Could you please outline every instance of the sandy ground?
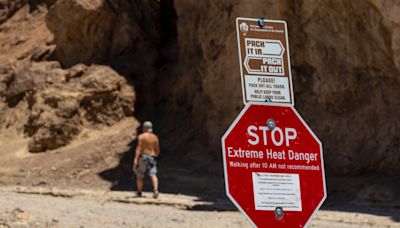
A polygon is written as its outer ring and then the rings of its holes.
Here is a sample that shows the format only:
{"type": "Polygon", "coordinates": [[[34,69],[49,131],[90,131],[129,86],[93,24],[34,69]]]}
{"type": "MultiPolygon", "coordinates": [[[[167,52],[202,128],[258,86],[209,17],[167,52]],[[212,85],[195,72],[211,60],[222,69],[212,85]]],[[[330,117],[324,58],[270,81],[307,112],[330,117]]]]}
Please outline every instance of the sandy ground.
{"type": "MultiPolygon", "coordinates": [[[[196,210],[197,206],[204,206],[208,203],[191,196],[168,194],[162,194],[158,200],[151,199],[151,193],[146,193],[144,198],[131,198],[132,192],[113,192],[78,190],[72,191],[64,190],[33,188],[13,188],[8,187],[0,189],[0,227],[193,227],[251,227],[242,214],[236,211],[217,211],[210,207],[202,207],[208,210],[196,210]]],[[[321,210],[315,216],[308,227],[350,228],[363,227],[400,227],[399,220],[395,221],[400,214],[400,210],[394,211],[380,215],[364,213],[346,212],[327,210],[321,210]]]]}
{"type": "MultiPolygon", "coordinates": [[[[199,227],[250,227],[249,223],[242,214],[235,210],[221,192],[222,184],[219,175],[213,178],[206,175],[197,175],[184,166],[179,166],[166,159],[162,162],[160,177],[163,191],[177,194],[163,194],[156,201],[149,197],[138,199],[131,198],[133,192],[108,190],[127,190],[134,181],[129,176],[132,153],[129,147],[130,138],[121,138],[118,134],[108,135],[95,132],[95,137],[88,135],[88,141],[52,152],[37,154],[29,154],[26,149],[26,140],[15,141],[2,139],[0,143],[0,222],[0,227],[199,227]],[[87,148],[84,153],[76,149],[76,145],[87,148]],[[120,180],[126,180],[121,185],[120,180]]],[[[331,196],[324,206],[330,210],[319,210],[308,227],[350,228],[361,227],[400,227],[400,209],[399,178],[363,177],[330,179],[331,196]]],[[[123,128],[111,128],[115,132],[130,131],[128,122],[123,128]]]]}

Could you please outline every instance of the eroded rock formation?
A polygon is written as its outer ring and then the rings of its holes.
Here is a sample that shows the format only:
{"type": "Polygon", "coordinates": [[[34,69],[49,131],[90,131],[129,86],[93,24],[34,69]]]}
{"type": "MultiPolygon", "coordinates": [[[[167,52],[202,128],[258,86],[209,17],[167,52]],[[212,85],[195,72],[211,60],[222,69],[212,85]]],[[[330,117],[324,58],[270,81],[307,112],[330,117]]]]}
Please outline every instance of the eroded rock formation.
{"type": "MultiPolygon", "coordinates": [[[[389,172],[394,174],[399,170],[396,164],[400,161],[400,156],[398,152],[400,123],[398,119],[400,112],[400,106],[398,55],[398,27],[400,19],[397,15],[398,7],[394,1],[327,1],[316,3],[312,1],[234,1],[203,1],[201,2],[176,0],[175,4],[178,16],[178,28],[180,51],[180,74],[192,79],[191,83],[200,82],[201,88],[191,97],[196,97],[193,113],[205,116],[205,124],[212,148],[218,148],[219,138],[237,115],[242,106],[234,20],[236,16],[249,17],[262,17],[287,20],[288,24],[296,107],[324,143],[326,166],[335,173],[389,172]]],[[[181,93],[187,84],[182,83],[176,93],[181,93]]]]}
{"type": "Polygon", "coordinates": [[[31,139],[29,143],[29,152],[40,152],[55,149],[69,144],[81,131],[83,127],[91,128],[97,125],[112,125],[125,118],[133,115],[135,95],[132,87],[128,85],[125,79],[107,66],[94,66],[77,65],[68,70],[61,69],[58,62],[42,62],[40,63],[30,63],[26,65],[17,67],[15,71],[6,74],[6,80],[2,81],[5,88],[3,96],[5,100],[3,107],[3,117],[11,116],[15,114],[21,116],[17,119],[13,118],[3,119],[1,126],[6,129],[14,127],[20,131],[23,130],[24,134],[31,139]]]}
{"type": "Polygon", "coordinates": [[[128,84],[126,79],[108,66],[78,64],[66,69],[61,67],[60,61],[50,61],[54,52],[54,45],[52,41],[52,36],[44,24],[44,17],[47,13],[46,7],[42,6],[33,13],[28,12],[33,8],[26,6],[2,26],[3,31],[0,38],[3,44],[0,58],[2,62],[0,66],[0,95],[1,99],[0,128],[5,135],[20,135],[29,138],[28,150],[32,152],[41,152],[55,149],[70,144],[85,129],[94,129],[104,126],[110,126],[126,118],[133,118],[135,97],[133,86],[128,84]]]}
{"type": "Polygon", "coordinates": [[[26,0],[1,0],[0,3],[0,24],[5,21],[10,17],[18,10],[24,6],[27,2],[26,0]]]}
{"type": "Polygon", "coordinates": [[[199,161],[220,165],[220,137],[243,107],[241,93],[234,21],[236,17],[262,17],[287,20],[288,24],[296,107],[324,143],[326,168],[332,173],[342,174],[375,173],[395,173],[399,171],[400,123],[398,119],[400,112],[399,73],[400,19],[396,1],[362,1],[330,0],[317,3],[311,0],[285,1],[270,0],[264,1],[219,1],[169,0],[153,1],[60,0],[46,4],[51,6],[48,14],[47,7],[39,3],[36,10],[23,14],[24,7],[8,20],[12,13],[3,13],[0,37],[2,43],[1,68],[2,81],[0,95],[2,99],[2,128],[12,128],[32,138],[31,151],[40,151],[66,145],[79,133],[82,126],[101,124],[110,125],[133,113],[134,96],[124,80],[135,86],[138,92],[137,115],[154,118],[160,129],[160,134],[165,139],[166,151],[177,145],[173,150],[199,161]],[[75,65],[80,63],[110,65],[112,69],[100,66],[75,65]],[[17,26],[24,26],[24,32],[16,34],[17,26]],[[41,35],[33,37],[34,31],[41,35]]]}
{"type": "Polygon", "coordinates": [[[156,48],[146,45],[151,44],[156,46],[159,38],[158,29],[158,4],[154,1],[113,1],[97,0],[93,1],[83,0],[72,0],[70,1],[57,1],[51,8],[46,18],[46,23],[51,32],[55,35],[56,50],[55,51],[57,58],[63,66],[68,67],[78,63],[103,63],[110,59],[133,52],[149,52],[145,55],[154,55],[151,50],[156,48]]]}

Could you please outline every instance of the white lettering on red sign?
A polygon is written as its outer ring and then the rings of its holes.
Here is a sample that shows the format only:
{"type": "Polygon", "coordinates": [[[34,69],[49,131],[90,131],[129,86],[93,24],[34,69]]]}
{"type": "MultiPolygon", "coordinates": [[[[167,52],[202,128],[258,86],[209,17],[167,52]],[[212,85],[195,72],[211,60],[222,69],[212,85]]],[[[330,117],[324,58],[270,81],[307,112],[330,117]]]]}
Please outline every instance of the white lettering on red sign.
{"type": "Polygon", "coordinates": [[[263,135],[262,136],[263,145],[268,145],[268,138],[270,138],[272,142],[275,146],[282,146],[284,141],[286,146],[290,146],[290,142],[295,139],[297,138],[297,133],[296,129],[292,128],[284,128],[284,132],[280,127],[276,127],[271,131],[267,131],[269,130],[267,126],[261,126],[257,127],[253,125],[250,125],[247,129],[247,134],[252,138],[248,139],[248,143],[252,145],[256,145],[260,143],[260,138],[259,134],[263,135]],[[267,132],[270,132],[269,137],[268,136],[267,132]]]}

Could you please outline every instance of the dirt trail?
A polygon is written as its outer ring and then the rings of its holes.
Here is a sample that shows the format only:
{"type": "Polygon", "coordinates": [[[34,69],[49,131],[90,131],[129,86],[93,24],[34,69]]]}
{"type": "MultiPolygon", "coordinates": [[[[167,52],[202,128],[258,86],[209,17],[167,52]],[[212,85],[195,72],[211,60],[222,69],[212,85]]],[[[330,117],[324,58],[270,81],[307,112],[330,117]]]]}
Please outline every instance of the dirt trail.
{"type": "MultiPolygon", "coordinates": [[[[0,192],[0,227],[250,227],[249,223],[238,211],[223,211],[223,202],[214,204],[202,201],[195,197],[182,195],[162,194],[158,200],[151,199],[151,193],[146,193],[144,198],[132,198],[132,192],[128,192],[85,190],[77,190],[13,187],[1,187],[0,192]]],[[[360,213],[321,210],[316,214],[309,227],[355,228],[360,227],[400,227],[400,223],[393,220],[400,214],[399,210],[395,210],[382,216],[360,213]]],[[[226,208],[230,207],[225,204],[226,208]]]]}

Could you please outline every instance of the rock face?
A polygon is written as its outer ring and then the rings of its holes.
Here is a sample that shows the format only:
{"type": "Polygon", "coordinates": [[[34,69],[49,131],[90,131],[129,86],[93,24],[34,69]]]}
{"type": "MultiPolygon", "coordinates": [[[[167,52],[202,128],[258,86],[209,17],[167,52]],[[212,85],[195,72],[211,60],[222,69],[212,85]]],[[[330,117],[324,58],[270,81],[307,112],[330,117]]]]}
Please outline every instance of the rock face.
{"type": "MultiPolygon", "coordinates": [[[[68,1],[62,0],[56,2],[51,8],[46,18],[46,23],[51,32],[55,35],[56,50],[55,51],[57,58],[63,66],[69,67],[77,63],[103,63],[111,58],[116,57],[132,52],[140,52],[151,48],[145,46],[150,41],[157,43],[158,37],[156,18],[158,14],[156,1],[125,1],[119,0],[115,1],[95,0],[76,0],[68,1]]],[[[147,53],[147,55],[152,55],[152,53],[147,53]]]]}
{"type": "Polygon", "coordinates": [[[184,0],[139,1],[107,0],[59,0],[55,1],[37,1],[35,10],[30,1],[29,10],[22,3],[10,6],[10,1],[0,1],[0,6],[7,6],[8,11],[1,11],[0,45],[0,86],[1,128],[22,133],[31,140],[30,151],[43,151],[69,144],[86,128],[101,125],[113,125],[122,119],[133,115],[133,103],[136,99],[130,84],[137,88],[136,115],[154,119],[165,144],[165,151],[184,154],[197,162],[220,164],[220,137],[243,107],[236,44],[235,17],[262,17],[287,20],[288,24],[296,107],[324,144],[326,166],[330,173],[341,174],[380,173],[399,173],[400,123],[398,119],[400,112],[399,74],[400,64],[400,26],[399,7],[395,0],[383,1],[372,0],[362,1],[330,0],[316,3],[310,0],[291,1],[257,0],[251,2],[239,0],[204,1],[184,0]],[[87,67],[92,63],[108,65],[112,68],[96,65],[87,67]]]}
{"type": "MultiPolygon", "coordinates": [[[[22,128],[26,136],[30,137],[29,152],[40,152],[55,149],[67,145],[86,127],[90,128],[99,125],[112,125],[126,117],[133,115],[133,107],[135,96],[133,89],[129,86],[124,78],[108,67],[95,65],[88,67],[84,65],[77,65],[68,70],[63,70],[57,62],[42,62],[29,64],[17,68],[15,72],[11,73],[11,77],[8,81],[4,97],[10,113],[15,109],[19,112],[23,111],[25,115],[18,128],[22,128]]],[[[14,119],[1,121],[5,128],[14,124],[14,119]]]]}
{"type": "Polygon", "coordinates": [[[185,78],[177,89],[176,94],[182,93],[189,84],[198,83],[201,88],[188,98],[194,107],[193,113],[204,116],[208,137],[212,148],[218,148],[220,137],[241,109],[242,105],[234,19],[238,16],[261,17],[287,20],[288,24],[296,107],[324,143],[326,168],[333,173],[359,173],[364,172],[397,173],[400,168],[396,165],[400,160],[399,145],[400,139],[397,135],[400,129],[398,118],[400,113],[399,72],[398,36],[400,19],[397,13],[398,7],[395,1],[327,1],[320,3],[306,0],[300,1],[235,1],[182,1],[176,0],[175,5],[178,17],[178,35],[180,54],[179,74],[185,78]]]}
{"type": "Polygon", "coordinates": [[[27,2],[26,0],[1,0],[0,3],[0,24],[5,21],[10,17],[18,10],[24,6],[27,2]]]}
{"type": "Polygon", "coordinates": [[[60,62],[50,60],[54,54],[54,47],[52,34],[48,31],[44,23],[44,18],[47,13],[46,4],[50,4],[54,1],[36,1],[37,5],[33,4],[24,7],[0,27],[0,39],[2,44],[0,58],[3,64],[0,65],[0,134],[5,135],[21,135],[29,139],[28,148],[30,152],[41,152],[56,149],[70,144],[73,140],[77,139],[82,131],[113,125],[126,118],[133,118],[135,95],[133,87],[127,83],[127,80],[108,66],[78,64],[66,69],[61,68],[60,62]]]}

